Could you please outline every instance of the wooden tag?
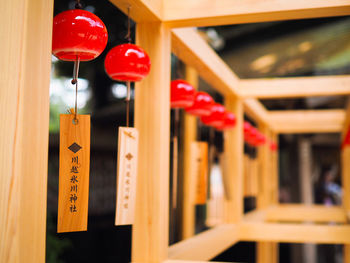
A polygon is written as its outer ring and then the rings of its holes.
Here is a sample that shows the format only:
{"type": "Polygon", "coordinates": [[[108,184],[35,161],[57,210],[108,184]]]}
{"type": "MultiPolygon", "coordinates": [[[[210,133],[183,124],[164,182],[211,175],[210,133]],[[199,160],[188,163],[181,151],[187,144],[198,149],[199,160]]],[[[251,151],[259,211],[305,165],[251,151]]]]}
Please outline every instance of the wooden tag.
{"type": "Polygon", "coordinates": [[[90,115],[77,115],[78,123],[73,125],[74,114],[60,114],[60,148],[59,171],[59,189],[58,212],[58,216],[57,233],[63,232],[86,231],[87,229],[88,209],[89,187],[90,150],[90,115]]]}
{"type": "Polygon", "coordinates": [[[117,197],[116,208],[115,225],[129,225],[134,223],[136,192],[137,165],[138,149],[138,133],[137,129],[133,128],[119,127],[118,146],[117,188],[117,197]]]}
{"type": "Polygon", "coordinates": [[[192,142],[191,149],[191,154],[193,166],[193,171],[197,178],[197,185],[195,203],[198,204],[205,204],[207,199],[208,176],[208,146],[207,142],[192,142]]]}

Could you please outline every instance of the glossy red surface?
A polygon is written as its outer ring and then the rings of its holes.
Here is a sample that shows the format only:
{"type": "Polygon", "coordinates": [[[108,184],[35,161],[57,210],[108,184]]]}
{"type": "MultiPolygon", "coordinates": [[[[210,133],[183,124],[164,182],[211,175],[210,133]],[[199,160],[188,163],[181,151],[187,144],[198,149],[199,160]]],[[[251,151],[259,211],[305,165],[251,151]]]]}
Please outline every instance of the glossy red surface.
{"type": "Polygon", "coordinates": [[[257,138],[258,134],[258,130],[255,127],[251,126],[250,131],[246,134],[245,135],[245,139],[247,143],[253,146],[257,146],[258,144],[257,138]]]}
{"type": "Polygon", "coordinates": [[[189,107],[185,108],[186,112],[193,115],[200,116],[206,116],[210,115],[211,111],[211,107],[214,103],[214,101],[210,95],[205,92],[197,92],[195,95],[195,97],[193,105],[189,107]]]}
{"type": "Polygon", "coordinates": [[[244,132],[245,134],[250,132],[251,127],[252,127],[250,123],[246,121],[245,121],[243,125],[244,132]]]}
{"type": "Polygon", "coordinates": [[[216,126],[220,127],[224,125],[225,111],[226,111],[224,106],[220,104],[216,103],[212,105],[210,111],[211,112],[210,115],[201,117],[201,120],[204,124],[212,126],[216,126]]]}
{"type": "Polygon", "coordinates": [[[233,128],[236,124],[236,119],[235,115],[231,112],[227,111],[225,111],[223,122],[221,125],[216,126],[216,129],[219,130],[224,130],[233,128]]]}
{"type": "Polygon", "coordinates": [[[192,106],[194,102],[195,95],[195,91],[194,87],[184,80],[178,79],[176,80],[171,81],[171,108],[184,108],[192,106]]]}
{"type": "Polygon", "coordinates": [[[270,148],[272,151],[276,151],[278,148],[277,144],[273,142],[270,143],[270,148]]]}
{"type": "Polygon", "coordinates": [[[106,46],[108,38],[107,30],[102,20],[92,13],[81,9],[70,10],[65,11],[55,16],[53,20],[53,29],[52,52],[58,59],[66,61],[74,61],[78,56],[81,61],[88,61],[97,57],[102,53],[106,46]]]}
{"type": "Polygon", "coordinates": [[[262,145],[266,143],[266,138],[262,133],[258,132],[256,140],[258,145],[262,145]]]}
{"type": "Polygon", "coordinates": [[[106,72],[112,80],[125,81],[140,81],[150,73],[151,63],[148,54],[141,48],[133,44],[121,44],[111,49],[106,56],[105,61],[105,68],[106,72]]]}

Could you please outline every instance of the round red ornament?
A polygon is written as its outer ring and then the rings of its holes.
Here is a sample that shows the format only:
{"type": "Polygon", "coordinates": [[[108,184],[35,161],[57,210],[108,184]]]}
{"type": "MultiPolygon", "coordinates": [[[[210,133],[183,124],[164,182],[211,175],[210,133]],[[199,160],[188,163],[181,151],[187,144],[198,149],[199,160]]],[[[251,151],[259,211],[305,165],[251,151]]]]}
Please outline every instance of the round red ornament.
{"type": "Polygon", "coordinates": [[[211,114],[207,116],[201,116],[201,120],[204,124],[212,126],[221,126],[224,124],[225,112],[225,107],[222,105],[217,103],[213,103],[210,110],[211,114]]]}
{"type": "Polygon", "coordinates": [[[265,144],[266,140],[266,138],[263,134],[258,131],[256,138],[257,143],[258,145],[262,145],[265,144]]]}
{"type": "Polygon", "coordinates": [[[139,81],[146,77],[150,71],[151,63],[148,54],[141,48],[136,45],[128,43],[119,45],[111,49],[107,54],[105,60],[105,68],[106,72],[112,79],[120,81],[139,81]]]}
{"type": "Polygon", "coordinates": [[[52,52],[58,59],[66,61],[75,61],[79,59],[81,61],[88,61],[96,58],[102,53],[106,46],[108,38],[108,35],[106,27],[100,18],[90,12],[79,9],[75,9],[62,12],[55,16],[53,20],[53,29],[52,52]]]}
{"type": "Polygon", "coordinates": [[[232,112],[226,111],[225,110],[224,118],[222,124],[218,126],[216,126],[216,129],[221,130],[229,129],[233,128],[236,124],[236,117],[232,112]]]}
{"type": "Polygon", "coordinates": [[[194,102],[192,106],[185,108],[186,112],[198,116],[207,116],[211,114],[211,108],[214,103],[214,101],[210,95],[205,92],[197,92],[195,95],[194,102]]]}
{"type": "Polygon", "coordinates": [[[272,151],[276,151],[278,148],[277,144],[275,142],[271,142],[270,144],[270,148],[272,151]]]}
{"type": "Polygon", "coordinates": [[[178,79],[176,80],[171,81],[171,108],[184,108],[192,106],[194,102],[195,95],[195,91],[194,87],[184,80],[178,79]]]}
{"type": "Polygon", "coordinates": [[[253,146],[258,146],[257,135],[258,137],[258,130],[254,127],[252,126],[248,134],[247,135],[247,142],[253,146]]]}

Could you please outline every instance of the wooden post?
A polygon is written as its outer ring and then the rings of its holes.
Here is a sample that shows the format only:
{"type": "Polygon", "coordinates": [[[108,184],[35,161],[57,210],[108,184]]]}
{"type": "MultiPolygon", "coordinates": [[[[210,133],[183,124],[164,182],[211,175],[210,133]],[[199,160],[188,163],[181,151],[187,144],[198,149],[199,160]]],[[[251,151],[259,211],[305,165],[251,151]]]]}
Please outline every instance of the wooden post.
{"type": "MultiPolygon", "coordinates": [[[[257,199],[257,209],[265,209],[273,203],[272,195],[274,189],[273,189],[275,177],[272,164],[272,153],[269,145],[270,144],[266,143],[259,147],[258,152],[258,157],[259,167],[260,171],[258,180],[260,182],[257,199]]],[[[261,263],[268,263],[266,262],[277,263],[278,261],[278,243],[274,242],[257,242],[257,253],[256,262],[261,263]]],[[[259,125],[259,129],[265,136],[268,140],[271,136],[271,132],[265,124],[259,125]]]]}
{"type": "Polygon", "coordinates": [[[229,191],[228,195],[231,199],[226,201],[225,221],[228,223],[237,223],[241,221],[244,212],[243,201],[243,176],[244,154],[243,129],[243,103],[239,98],[232,96],[225,96],[225,105],[227,109],[235,114],[237,122],[235,128],[227,131],[226,130],[224,135],[225,163],[225,174],[229,177],[225,180],[228,184],[226,189],[229,191]]]}
{"type": "MultiPolygon", "coordinates": [[[[345,208],[347,213],[349,213],[350,207],[350,183],[349,185],[350,179],[350,148],[349,146],[345,146],[342,150],[341,154],[342,168],[342,176],[343,204],[342,204],[344,208],[345,208]]],[[[350,245],[348,244],[344,244],[343,251],[343,255],[344,259],[343,260],[344,263],[350,263],[350,245]]]]}
{"type": "Polygon", "coordinates": [[[0,16],[1,59],[0,64],[0,117],[1,121],[0,140],[0,262],[45,262],[46,220],[47,172],[48,150],[49,106],[49,91],[51,60],[51,51],[53,4],[53,0],[14,0],[12,1],[2,1],[0,16]]]}
{"type": "Polygon", "coordinates": [[[136,36],[136,40],[137,44],[144,48],[150,57],[152,65],[151,71],[147,78],[136,85],[135,108],[135,125],[139,132],[139,152],[135,222],[133,227],[132,262],[161,262],[167,258],[169,224],[168,220],[169,194],[169,154],[170,132],[170,58],[171,52],[170,31],[167,27],[160,23],[141,23],[137,25],[136,36]]]}
{"type": "MultiPolygon", "coordinates": [[[[182,229],[182,239],[186,239],[194,235],[195,231],[195,207],[194,203],[195,183],[195,178],[193,178],[191,170],[191,145],[196,139],[196,117],[192,115],[188,114],[184,114],[184,148],[184,158],[183,156],[184,163],[183,174],[184,178],[183,195],[183,201],[182,208],[183,206],[182,221],[183,226],[182,229]]],[[[198,86],[198,74],[192,67],[186,66],[185,71],[186,79],[196,90],[198,86]]]]}
{"type": "MultiPolygon", "coordinates": [[[[271,156],[273,180],[272,187],[273,185],[272,194],[272,198],[271,203],[275,205],[277,205],[279,202],[279,155],[278,148],[277,150],[273,150],[271,153],[272,157],[271,156]]],[[[274,142],[278,147],[278,134],[274,133],[273,132],[271,136],[272,142],[274,142]]]]}

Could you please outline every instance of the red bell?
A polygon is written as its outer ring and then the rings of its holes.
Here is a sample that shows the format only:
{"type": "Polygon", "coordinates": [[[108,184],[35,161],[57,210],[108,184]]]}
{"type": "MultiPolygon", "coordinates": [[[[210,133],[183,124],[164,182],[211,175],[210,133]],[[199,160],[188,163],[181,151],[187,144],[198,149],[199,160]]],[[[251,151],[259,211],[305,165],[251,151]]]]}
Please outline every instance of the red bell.
{"type": "Polygon", "coordinates": [[[275,142],[271,142],[270,144],[270,148],[272,151],[276,151],[278,148],[277,144],[275,142]]]}
{"type": "Polygon", "coordinates": [[[257,138],[258,134],[258,130],[254,127],[252,126],[248,134],[247,135],[247,142],[253,146],[258,146],[257,138]]]}
{"type": "Polygon", "coordinates": [[[219,127],[223,125],[224,124],[225,112],[225,108],[223,105],[216,103],[214,104],[212,104],[211,108],[210,112],[211,111],[210,115],[206,116],[201,116],[201,120],[204,124],[212,126],[217,126],[219,127]]]}
{"type": "Polygon", "coordinates": [[[244,133],[244,134],[248,134],[249,133],[252,126],[251,125],[249,122],[245,121],[243,125],[244,133]]]}
{"type": "Polygon", "coordinates": [[[133,44],[121,44],[111,49],[106,56],[105,61],[105,68],[106,72],[113,80],[124,81],[139,81],[146,77],[150,71],[151,63],[148,54],[141,48],[133,44]]]}
{"type": "Polygon", "coordinates": [[[230,129],[234,127],[236,123],[236,119],[235,115],[231,112],[227,111],[225,111],[223,122],[221,125],[215,127],[219,130],[223,130],[230,129]]]}
{"type": "Polygon", "coordinates": [[[106,46],[108,38],[108,35],[106,27],[99,17],[90,12],[79,9],[65,11],[55,16],[53,20],[53,29],[52,52],[58,59],[66,61],[74,61],[78,59],[81,61],[88,61],[96,58],[102,53],[106,46]]]}
{"type": "Polygon", "coordinates": [[[262,145],[265,144],[266,140],[266,138],[263,134],[258,131],[256,140],[258,145],[262,145]]]}
{"type": "Polygon", "coordinates": [[[192,106],[194,102],[195,95],[195,91],[194,87],[184,80],[178,79],[179,80],[175,80],[171,81],[171,108],[184,108],[192,106]]]}
{"type": "Polygon", "coordinates": [[[211,114],[211,108],[214,103],[214,101],[210,95],[205,92],[197,92],[195,95],[194,102],[192,106],[185,108],[186,112],[198,116],[207,116],[211,114]]]}

